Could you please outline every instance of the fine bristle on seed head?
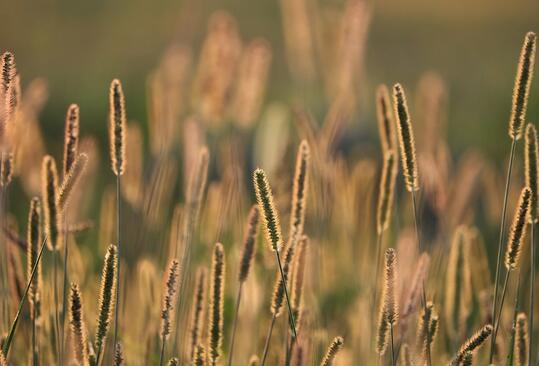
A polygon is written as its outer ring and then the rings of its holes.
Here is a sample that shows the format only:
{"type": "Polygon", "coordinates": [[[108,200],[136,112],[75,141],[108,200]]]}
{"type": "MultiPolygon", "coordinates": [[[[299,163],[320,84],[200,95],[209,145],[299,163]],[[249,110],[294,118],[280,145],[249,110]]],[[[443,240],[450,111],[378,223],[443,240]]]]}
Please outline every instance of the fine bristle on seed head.
{"type": "Polygon", "coordinates": [[[514,270],[518,268],[521,249],[526,231],[526,220],[530,206],[531,196],[531,190],[526,186],[521,192],[517,208],[513,220],[507,244],[505,259],[505,265],[508,270],[514,270]]]}
{"type": "Polygon", "coordinates": [[[293,184],[292,203],[292,207],[290,217],[290,222],[289,245],[295,245],[300,238],[303,232],[305,217],[305,212],[307,200],[309,164],[310,158],[310,149],[306,140],[302,140],[299,147],[297,155],[295,172],[293,184]]]}
{"type": "Polygon", "coordinates": [[[120,366],[124,365],[124,360],[123,349],[122,344],[118,342],[115,347],[113,365],[116,366],[120,366]]]}
{"type": "Polygon", "coordinates": [[[389,225],[390,218],[393,202],[397,170],[395,169],[396,165],[396,156],[392,149],[385,152],[382,174],[379,187],[377,211],[377,232],[379,236],[384,231],[385,231],[389,225]]]}
{"type": "Polygon", "coordinates": [[[106,256],[105,256],[101,279],[101,285],[99,297],[99,310],[97,322],[95,343],[96,348],[100,351],[104,345],[104,341],[108,331],[113,310],[115,305],[114,300],[114,295],[116,287],[116,281],[117,263],[118,259],[117,254],[117,247],[111,244],[108,248],[106,256]]]}
{"type": "Polygon", "coordinates": [[[411,192],[419,189],[418,169],[416,159],[416,150],[413,130],[405,94],[404,90],[400,84],[396,84],[393,89],[394,108],[395,112],[402,165],[403,172],[407,190],[411,192]]]}
{"type": "Polygon", "coordinates": [[[64,145],[63,176],[65,178],[69,171],[76,158],[78,152],[79,134],[79,106],[75,104],[71,104],[68,108],[66,115],[64,141],[64,145]]]}
{"type": "Polygon", "coordinates": [[[189,355],[191,359],[194,357],[195,349],[199,343],[202,336],[206,298],[207,278],[206,268],[200,267],[197,271],[196,277],[194,298],[192,312],[190,333],[191,339],[189,355]]]}
{"type": "Polygon", "coordinates": [[[70,292],[70,304],[69,311],[71,330],[73,338],[73,350],[77,360],[80,365],[86,365],[87,363],[89,353],[86,329],[84,322],[82,295],[78,285],[72,282],[70,292]]]}
{"type": "Polygon", "coordinates": [[[225,257],[224,249],[222,243],[216,243],[213,253],[210,284],[210,291],[208,333],[208,361],[211,366],[216,365],[221,355],[221,350],[223,334],[223,313],[224,301],[225,257]]]}
{"type": "Polygon", "coordinates": [[[239,278],[239,282],[245,282],[249,274],[255,252],[255,244],[257,235],[259,218],[259,210],[257,205],[253,205],[249,213],[247,221],[247,225],[244,236],[244,243],[241,262],[240,265],[239,278]]]}
{"type": "Polygon", "coordinates": [[[166,275],[166,280],[164,284],[163,293],[163,300],[161,314],[161,326],[160,335],[163,340],[167,339],[170,334],[173,313],[172,310],[174,306],[174,301],[175,295],[177,288],[178,279],[180,268],[179,261],[176,259],[172,259],[169,264],[168,269],[166,275]]]}
{"type": "Polygon", "coordinates": [[[389,150],[397,150],[396,141],[395,130],[393,122],[392,111],[389,93],[387,86],[381,83],[376,90],[376,107],[378,128],[382,150],[384,154],[389,150]]]}
{"type": "Polygon", "coordinates": [[[525,185],[530,188],[531,192],[530,206],[527,219],[528,223],[536,223],[538,220],[538,199],[539,195],[538,188],[539,171],[538,167],[539,161],[539,146],[536,128],[531,122],[527,124],[525,138],[525,185]]]}
{"type": "Polygon", "coordinates": [[[44,216],[44,222],[45,232],[47,236],[47,248],[52,251],[59,250],[63,242],[62,238],[61,221],[61,216],[57,198],[58,194],[58,178],[55,160],[50,156],[48,155],[44,157],[42,164],[42,197],[44,216]]]}
{"type": "Polygon", "coordinates": [[[253,174],[253,178],[257,200],[261,212],[264,219],[265,226],[266,238],[271,247],[272,250],[276,251],[280,251],[282,246],[282,237],[280,223],[276,207],[274,203],[272,191],[265,173],[262,169],[256,169],[253,174]]]}
{"type": "Polygon", "coordinates": [[[529,345],[528,334],[528,322],[526,314],[521,312],[517,316],[516,320],[515,337],[515,342],[514,346],[515,352],[516,365],[521,365],[523,366],[528,365],[528,349],[529,345]]]}
{"type": "Polygon", "coordinates": [[[88,162],[88,156],[86,153],[82,153],[76,156],[74,161],[71,165],[69,170],[65,176],[64,174],[64,178],[58,192],[58,208],[63,211],[68,203],[74,188],[77,184],[83,174],[88,162]]]}
{"type": "MultiPolygon", "coordinates": [[[[41,204],[39,198],[35,197],[31,200],[28,218],[27,239],[27,279],[30,279],[33,268],[36,262],[39,249],[42,240],[41,219],[41,204]]],[[[41,275],[41,261],[38,265],[37,273],[35,276],[29,289],[28,296],[30,307],[30,313],[33,318],[34,314],[34,308],[38,296],[39,286],[41,275]]]]}
{"type": "Polygon", "coordinates": [[[516,140],[520,139],[525,121],[528,100],[531,83],[533,76],[535,63],[536,43],[536,34],[532,32],[528,32],[525,37],[521,51],[515,81],[513,93],[512,106],[509,127],[509,135],[512,139],[516,140]]]}
{"type": "Polygon", "coordinates": [[[206,366],[206,352],[204,347],[200,344],[199,344],[197,345],[196,345],[192,359],[192,365],[195,366],[206,366]]]}
{"type": "Polygon", "coordinates": [[[124,94],[121,83],[118,79],[114,79],[111,83],[109,97],[109,130],[110,148],[111,166],[115,175],[120,176],[124,173],[125,165],[125,147],[126,125],[126,118],[124,94]]]}
{"type": "Polygon", "coordinates": [[[464,357],[467,352],[472,352],[484,344],[488,337],[492,334],[493,328],[491,324],[487,324],[468,339],[461,347],[457,352],[451,361],[449,366],[458,366],[462,361],[464,357]]]}
{"type": "Polygon", "coordinates": [[[342,348],[344,343],[344,339],[339,336],[334,338],[334,339],[328,348],[324,357],[321,363],[321,366],[332,366],[334,363],[335,358],[337,354],[342,348]]]}
{"type": "Polygon", "coordinates": [[[397,264],[396,251],[392,248],[388,248],[385,253],[385,258],[384,297],[384,306],[387,319],[388,323],[394,325],[398,318],[398,306],[396,293],[397,271],[397,264]]]}

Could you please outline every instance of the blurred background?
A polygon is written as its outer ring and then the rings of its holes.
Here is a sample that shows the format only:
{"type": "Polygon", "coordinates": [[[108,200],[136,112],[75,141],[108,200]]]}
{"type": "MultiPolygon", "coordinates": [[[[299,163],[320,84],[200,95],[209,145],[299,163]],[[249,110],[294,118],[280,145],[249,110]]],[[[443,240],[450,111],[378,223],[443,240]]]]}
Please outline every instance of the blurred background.
{"type": "MultiPolygon", "coordinates": [[[[79,103],[81,110],[82,131],[102,137],[106,129],[108,83],[116,76],[123,81],[128,105],[128,117],[143,123],[147,122],[146,77],[157,65],[168,46],[173,42],[179,42],[191,50],[194,58],[198,56],[211,12],[220,9],[226,10],[237,20],[241,39],[246,41],[255,37],[264,37],[271,43],[273,57],[266,100],[288,102],[303,98],[307,108],[320,118],[328,105],[321,87],[310,89],[307,96],[299,92],[287,68],[281,13],[278,0],[260,0],[255,2],[233,1],[162,0],[150,3],[143,0],[98,0],[89,2],[50,0],[37,2],[22,0],[2,3],[3,20],[0,24],[0,48],[15,52],[23,84],[36,77],[43,77],[49,82],[50,100],[45,107],[41,118],[49,146],[60,146],[65,111],[70,103],[79,103]]],[[[357,134],[374,129],[374,89],[381,81],[390,84],[399,81],[412,91],[416,88],[419,77],[427,70],[436,70],[445,79],[449,92],[449,142],[457,151],[474,144],[491,157],[501,158],[508,142],[505,135],[515,68],[521,40],[526,31],[537,28],[539,7],[537,0],[497,1],[480,0],[453,2],[404,1],[373,0],[373,10],[368,33],[358,112],[349,127],[351,133],[357,134]]],[[[344,7],[344,1],[310,1],[314,22],[324,22],[326,34],[335,29],[336,19],[344,7]]],[[[529,107],[529,117],[537,117],[539,105],[532,100],[529,107]]],[[[538,87],[536,82],[532,87],[532,95],[537,93],[538,87]]]]}

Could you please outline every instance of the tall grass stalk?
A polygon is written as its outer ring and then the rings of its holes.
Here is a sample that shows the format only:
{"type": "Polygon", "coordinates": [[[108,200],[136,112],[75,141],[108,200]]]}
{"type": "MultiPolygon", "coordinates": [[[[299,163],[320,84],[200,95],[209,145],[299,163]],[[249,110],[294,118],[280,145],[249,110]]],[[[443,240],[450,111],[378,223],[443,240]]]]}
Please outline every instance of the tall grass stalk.
{"type": "Polygon", "coordinates": [[[47,241],[47,235],[45,235],[42,243],[34,266],[30,277],[24,293],[19,304],[18,310],[15,316],[14,320],[6,337],[2,346],[2,350],[3,354],[7,357],[10,347],[12,341],[15,333],[20,316],[25,302],[31,285],[36,275],[39,263],[41,259],[45,245],[47,241]]]}
{"type": "Polygon", "coordinates": [[[262,357],[261,366],[264,366],[265,364],[269,348],[269,346],[271,338],[277,315],[274,313],[272,316],[272,318],[268,332],[266,338],[262,357]]]}

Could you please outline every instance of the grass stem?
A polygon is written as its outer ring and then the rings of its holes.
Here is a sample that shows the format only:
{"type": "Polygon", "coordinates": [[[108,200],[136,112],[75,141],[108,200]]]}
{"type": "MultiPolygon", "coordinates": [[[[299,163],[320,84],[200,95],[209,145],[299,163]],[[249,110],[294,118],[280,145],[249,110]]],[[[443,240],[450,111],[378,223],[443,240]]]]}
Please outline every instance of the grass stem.
{"type": "Polygon", "coordinates": [[[266,365],[265,364],[269,348],[271,337],[275,323],[276,319],[276,315],[274,313],[272,317],[272,318],[268,332],[266,339],[262,358],[261,365],[262,366],[266,365]]]}
{"type": "Polygon", "coordinates": [[[275,250],[275,251],[280,272],[286,299],[288,310],[289,318],[291,325],[293,333],[293,341],[295,342],[297,336],[295,322],[289,297],[287,286],[287,279],[285,275],[283,270],[279,253],[279,251],[275,250]]]}
{"type": "MultiPolygon", "coordinates": [[[[512,139],[510,155],[505,187],[500,227],[500,231],[498,245],[498,251],[496,265],[494,292],[492,311],[492,323],[496,325],[496,309],[497,305],[498,289],[502,252],[502,248],[505,229],[506,214],[512,169],[516,145],[516,138],[512,139]]],[[[492,363],[495,346],[495,340],[496,330],[491,338],[491,344],[489,356],[489,364],[492,363]]]]}
{"type": "Polygon", "coordinates": [[[113,350],[115,350],[117,345],[118,328],[119,318],[119,311],[120,305],[119,301],[120,297],[120,280],[121,250],[121,238],[120,223],[121,219],[120,212],[121,214],[120,205],[120,186],[121,182],[119,173],[116,176],[116,219],[117,241],[117,255],[118,257],[117,262],[116,283],[115,306],[114,325],[113,346],[113,350]]]}
{"type": "Polygon", "coordinates": [[[235,311],[234,316],[230,346],[228,358],[228,366],[232,366],[233,352],[236,332],[239,310],[241,299],[243,284],[243,282],[240,282],[236,299],[235,311]]]}

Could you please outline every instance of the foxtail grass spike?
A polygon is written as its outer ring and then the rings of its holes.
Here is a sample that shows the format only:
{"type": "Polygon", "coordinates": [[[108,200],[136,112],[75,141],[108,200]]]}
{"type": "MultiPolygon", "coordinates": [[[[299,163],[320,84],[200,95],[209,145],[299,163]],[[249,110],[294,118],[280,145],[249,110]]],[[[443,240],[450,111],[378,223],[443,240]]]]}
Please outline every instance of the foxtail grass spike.
{"type": "Polygon", "coordinates": [[[377,233],[379,235],[386,230],[389,224],[393,202],[393,198],[395,189],[395,183],[397,171],[395,168],[396,166],[396,158],[393,150],[387,150],[385,153],[382,174],[380,182],[378,199],[377,214],[377,233]]]}
{"type": "Polygon", "coordinates": [[[305,212],[307,200],[309,164],[310,158],[310,149],[306,140],[302,140],[299,147],[297,155],[295,172],[293,184],[292,199],[292,205],[290,217],[290,222],[289,245],[295,245],[298,241],[303,233],[303,229],[305,220],[305,212]]]}
{"type": "Polygon", "coordinates": [[[73,163],[74,163],[78,153],[79,133],[79,106],[75,104],[71,104],[67,111],[65,125],[64,144],[63,177],[65,178],[70,170],[73,163]]]}
{"type": "Polygon", "coordinates": [[[508,270],[514,270],[518,268],[521,249],[526,230],[526,219],[527,217],[531,199],[531,192],[529,188],[525,187],[521,192],[521,193],[511,228],[510,234],[508,240],[505,258],[505,265],[508,270]]]}
{"type": "Polygon", "coordinates": [[[14,153],[10,152],[0,152],[0,187],[7,187],[11,182],[13,177],[14,161],[14,153]]]}
{"type": "Polygon", "coordinates": [[[221,243],[217,243],[214,248],[212,262],[210,285],[209,313],[208,342],[208,361],[211,366],[215,366],[221,356],[221,352],[223,333],[223,311],[224,301],[225,257],[224,249],[221,243]]]}
{"type": "Polygon", "coordinates": [[[295,321],[299,329],[301,322],[301,318],[303,310],[303,292],[304,286],[305,270],[307,259],[307,253],[309,245],[309,241],[308,237],[304,235],[298,244],[294,258],[293,269],[291,279],[291,302],[295,321]]]}
{"type": "MultiPolygon", "coordinates": [[[[27,238],[27,280],[30,280],[33,267],[35,266],[37,255],[39,251],[39,247],[42,241],[41,218],[41,204],[39,198],[35,197],[31,200],[28,219],[27,238]]],[[[28,297],[30,306],[30,313],[33,317],[34,309],[38,300],[41,266],[39,263],[37,274],[31,284],[28,297]]]]}
{"type": "Polygon", "coordinates": [[[204,319],[204,309],[206,301],[206,289],[207,283],[206,279],[207,277],[206,268],[200,267],[197,271],[196,278],[194,298],[191,322],[190,337],[191,335],[190,352],[191,360],[194,356],[196,346],[200,343],[201,339],[204,319]]]}
{"type": "Polygon", "coordinates": [[[59,190],[58,195],[58,202],[57,204],[60,210],[64,210],[74,189],[81,177],[86,167],[88,160],[88,155],[84,153],[80,153],[75,159],[66,175],[65,175],[59,190]]]}
{"type": "Polygon", "coordinates": [[[464,357],[467,352],[472,352],[478,348],[485,343],[485,342],[492,333],[493,329],[492,325],[487,324],[468,339],[461,347],[457,352],[454,357],[451,361],[449,365],[452,366],[458,366],[462,362],[464,357]]]}
{"type": "Polygon", "coordinates": [[[397,271],[396,254],[395,250],[392,248],[388,248],[385,253],[385,266],[384,289],[384,306],[387,319],[390,325],[394,325],[397,321],[399,313],[398,312],[398,306],[396,294],[397,271]]]}
{"type": "Polygon", "coordinates": [[[379,313],[378,323],[376,337],[376,351],[380,356],[384,355],[387,349],[389,339],[389,332],[390,328],[388,320],[385,312],[382,305],[382,307],[379,313]]]}
{"type": "Polygon", "coordinates": [[[434,309],[434,304],[429,300],[425,305],[420,316],[419,317],[416,337],[417,343],[416,347],[418,355],[424,363],[427,359],[427,348],[430,344],[429,340],[430,336],[430,327],[431,327],[434,309]]]}
{"type": "Polygon", "coordinates": [[[528,215],[528,222],[532,224],[538,222],[538,216],[537,212],[538,208],[538,196],[539,198],[538,185],[539,171],[538,167],[539,159],[539,146],[536,129],[533,124],[529,123],[526,128],[525,141],[525,185],[530,188],[531,192],[530,207],[528,215]]]}
{"type": "Polygon", "coordinates": [[[83,303],[80,290],[78,285],[72,282],[70,292],[70,300],[69,309],[70,321],[73,343],[73,351],[76,359],[80,365],[87,365],[89,353],[88,346],[88,341],[84,322],[83,303]]]}
{"type": "Polygon", "coordinates": [[[167,339],[170,333],[171,315],[171,311],[173,307],[174,303],[174,295],[176,291],[179,272],[179,263],[176,259],[172,259],[168,267],[166,280],[164,288],[163,301],[161,315],[161,328],[160,335],[163,340],[167,339]]]}
{"type": "Polygon", "coordinates": [[[1,74],[2,72],[1,79],[1,90],[0,90],[3,95],[7,95],[10,86],[17,73],[15,62],[14,54],[10,52],[4,52],[1,58],[0,64],[1,74]]]}
{"type": "Polygon", "coordinates": [[[105,339],[110,326],[110,323],[114,307],[114,294],[116,286],[117,256],[117,248],[113,245],[109,245],[104,261],[104,264],[101,277],[101,285],[99,299],[99,310],[96,329],[95,345],[97,349],[97,359],[99,362],[100,353],[103,348],[105,339]]]}
{"type": "Polygon", "coordinates": [[[115,347],[113,363],[114,366],[120,366],[124,365],[124,359],[123,348],[121,343],[117,343],[115,347]]]}
{"type": "Polygon", "coordinates": [[[521,137],[522,131],[525,121],[528,100],[531,83],[533,76],[535,63],[536,43],[536,33],[530,32],[526,34],[520,55],[513,92],[512,106],[509,127],[509,135],[512,139],[517,140],[521,137]]]}
{"type": "Polygon", "coordinates": [[[192,365],[195,366],[206,366],[206,354],[205,349],[202,345],[198,344],[199,345],[196,345],[192,360],[192,365]]]}
{"type": "Polygon", "coordinates": [[[245,233],[243,242],[244,242],[242,257],[240,265],[239,278],[239,282],[242,283],[246,281],[249,274],[255,252],[255,244],[257,235],[259,219],[259,210],[257,205],[253,205],[249,213],[247,221],[247,227],[245,233]]]}
{"type": "Polygon", "coordinates": [[[400,84],[396,84],[393,89],[394,107],[396,119],[402,166],[407,190],[411,192],[419,189],[418,169],[416,159],[416,150],[413,130],[405,94],[404,90],[400,84]]]}
{"type": "Polygon", "coordinates": [[[280,251],[282,246],[282,234],[278,214],[274,203],[272,191],[265,173],[262,169],[256,169],[253,175],[254,184],[258,205],[264,219],[265,226],[266,238],[271,247],[272,250],[276,251],[280,251]]]}
{"type": "MultiPolygon", "coordinates": [[[[167,364],[167,366],[179,366],[179,359],[176,357],[172,357],[167,364]]],[[[195,363],[194,365],[196,365],[195,363]]]]}
{"type": "Polygon", "coordinates": [[[320,365],[323,366],[332,366],[334,363],[335,358],[338,353],[342,348],[344,343],[344,339],[339,336],[335,338],[334,339],[328,348],[324,357],[320,365]]]}
{"type": "Polygon", "coordinates": [[[376,107],[378,128],[383,155],[390,150],[396,151],[397,148],[396,143],[395,128],[393,122],[391,103],[388,89],[386,85],[382,84],[378,86],[376,93],[376,107]]]}
{"type": "Polygon", "coordinates": [[[464,353],[462,364],[464,366],[472,366],[473,364],[473,356],[472,352],[468,351],[464,353]]]}
{"type": "Polygon", "coordinates": [[[44,157],[42,165],[42,197],[44,216],[44,222],[45,232],[48,238],[47,243],[48,249],[52,251],[57,251],[63,243],[60,214],[60,210],[58,204],[58,179],[56,165],[54,159],[48,155],[44,157]]]}
{"type": "Polygon", "coordinates": [[[516,319],[515,340],[514,349],[516,364],[518,366],[525,366],[529,364],[528,361],[528,322],[525,313],[519,313],[516,319]]]}
{"type": "Polygon", "coordinates": [[[109,97],[109,129],[110,148],[111,166],[115,175],[120,176],[124,173],[125,163],[125,154],[126,116],[124,95],[121,83],[118,79],[114,79],[111,83],[109,97]]]}

